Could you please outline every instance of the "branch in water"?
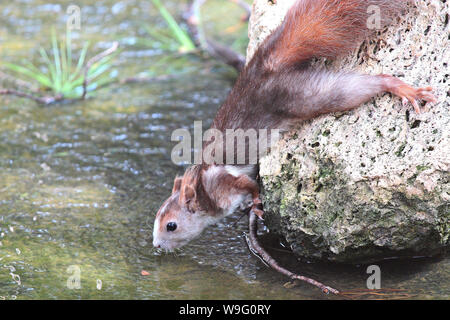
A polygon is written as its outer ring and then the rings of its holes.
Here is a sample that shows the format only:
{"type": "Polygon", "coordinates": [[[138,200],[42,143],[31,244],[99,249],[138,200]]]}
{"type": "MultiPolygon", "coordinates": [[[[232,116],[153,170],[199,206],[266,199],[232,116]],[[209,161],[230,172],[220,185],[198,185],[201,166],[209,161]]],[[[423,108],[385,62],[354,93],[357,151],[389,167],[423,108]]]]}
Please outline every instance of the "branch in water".
{"type": "Polygon", "coordinates": [[[150,77],[146,77],[142,76],[138,77],[130,77],[123,79],[119,81],[120,84],[139,83],[145,83],[169,80],[177,77],[179,75],[159,75],[161,76],[150,77]]]}
{"type": "Polygon", "coordinates": [[[210,55],[225,62],[227,64],[231,66],[240,72],[244,68],[245,64],[245,57],[227,47],[224,46],[210,39],[206,39],[208,46],[208,51],[210,55]]]}
{"type": "Polygon", "coordinates": [[[64,97],[61,95],[51,96],[47,96],[39,97],[41,96],[36,96],[23,92],[12,89],[0,89],[0,95],[12,95],[14,96],[27,98],[41,104],[47,105],[60,101],[64,100],[64,97]]]}
{"type": "Polygon", "coordinates": [[[115,52],[118,48],[119,44],[116,40],[110,48],[100,53],[93,57],[87,62],[85,67],[84,70],[83,93],[82,94],[81,99],[85,99],[87,92],[87,87],[89,82],[88,77],[88,73],[93,64],[94,64],[99,61],[115,52]]]}
{"type": "Polygon", "coordinates": [[[260,245],[257,238],[257,215],[250,209],[249,216],[249,234],[247,238],[247,243],[250,251],[262,261],[266,265],[294,280],[298,280],[303,281],[320,288],[323,292],[328,294],[330,292],[341,297],[348,299],[360,299],[364,297],[374,297],[378,299],[412,299],[416,294],[412,294],[403,289],[393,289],[387,288],[375,290],[373,289],[357,289],[350,291],[346,291],[342,292],[321,283],[313,279],[303,276],[295,274],[280,266],[260,245]]]}
{"type": "Polygon", "coordinates": [[[298,280],[306,282],[319,288],[325,293],[327,294],[330,292],[334,294],[339,295],[339,291],[331,287],[325,285],[313,279],[293,273],[286,269],[282,267],[271,257],[269,253],[262,248],[258,241],[257,236],[257,217],[255,213],[251,210],[249,214],[249,232],[248,243],[250,251],[259,257],[262,261],[275,270],[285,275],[294,280],[298,280]]]}

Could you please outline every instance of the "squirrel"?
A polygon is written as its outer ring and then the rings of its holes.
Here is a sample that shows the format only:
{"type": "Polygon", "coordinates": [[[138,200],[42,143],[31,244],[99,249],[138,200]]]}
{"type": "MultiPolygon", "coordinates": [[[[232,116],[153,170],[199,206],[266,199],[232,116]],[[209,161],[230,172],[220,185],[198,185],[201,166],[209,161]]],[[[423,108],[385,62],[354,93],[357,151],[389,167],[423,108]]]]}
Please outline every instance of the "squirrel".
{"type": "MultiPolygon", "coordinates": [[[[369,75],[346,71],[330,71],[322,67],[313,67],[311,62],[318,58],[332,59],[355,50],[371,32],[367,26],[369,6],[378,6],[382,15],[382,24],[387,25],[405,9],[408,0],[297,0],[288,11],[283,22],[259,47],[252,58],[241,72],[233,88],[215,116],[211,128],[224,132],[228,129],[291,129],[303,122],[325,114],[351,110],[381,93],[388,92],[401,98],[404,108],[410,102],[417,113],[422,112],[418,100],[426,101],[425,111],[429,104],[437,102],[431,87],[415,88],[390,75],[369,75]]],[[[169,250],[181,247],[201,234],[206,227],[239,210],[251,210],[262,219],[263,213],[257,180],[257,165],[213,164],[202,163],[189,167],[183,176],[175,178],[171,196],[164,202],[156,215],[153,233],[153,247],[169,250]]]]}

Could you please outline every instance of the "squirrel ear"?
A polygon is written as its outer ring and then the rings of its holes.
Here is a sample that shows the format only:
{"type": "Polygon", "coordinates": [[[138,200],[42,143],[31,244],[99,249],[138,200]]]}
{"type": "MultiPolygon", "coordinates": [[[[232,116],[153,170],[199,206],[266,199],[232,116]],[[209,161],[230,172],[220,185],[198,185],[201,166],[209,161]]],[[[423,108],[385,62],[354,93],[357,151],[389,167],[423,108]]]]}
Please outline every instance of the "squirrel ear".
{"type": "Polygon", "coordinates": [[[176,177],[174,181],[173,190],[172,189],[172,194],[180,190],[181,188],[182,178],[180,177],[176,177]]]}
{"type": "Polygon", "coordinates": [[[188,185],[185,185],[184,190],[184,198],[186,203],[187,203],[194,199],[196,195],[195,189],[188,185]]]}
{"type": "Polygon", "coordinates": [[[193,201],[196,196],[196,192],[195,192],[194,188],[188,185],[185,185],[180,195],[180,199],[182,204],[187,206],[190,210],[192,206],[190,205],[193,201]]]}

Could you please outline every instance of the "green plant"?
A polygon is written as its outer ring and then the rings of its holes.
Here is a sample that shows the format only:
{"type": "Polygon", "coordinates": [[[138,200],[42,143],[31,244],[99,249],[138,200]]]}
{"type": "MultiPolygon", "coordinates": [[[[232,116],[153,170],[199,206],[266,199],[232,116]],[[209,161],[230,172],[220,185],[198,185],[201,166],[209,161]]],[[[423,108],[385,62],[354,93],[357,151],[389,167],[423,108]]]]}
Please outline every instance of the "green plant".
{"type": "Polygon", "coordinates": [[[5,63],[4,66],[10,70],[15,72],[39,83],[43,90],[50,91],[54,94],[69,99],[79,98],[86,93],[84,91],[93,90],[111,81],[110,77],[105,74],[111,67],[111,61],[114,55],[109,55],[102,57],[90,65],[89,62],[85,63],[89,42],[85,42],[82,48],[76,63],[73,63],[72,44],[71,34],[68,30],[64,41],[58,41],[56,35],[55,30],[53,30],[51,40],[51,55],[42,47],[38,50],[43,63],[40,69],[29,61],[25,61],[24,65],[20,65],[12,63],[5,63]],[[87,80],[84,79],[87,74],[87,80]]]}
{"type": "Polygon", "coordinates": [[[197,48],[194,43],[190,37],[179,25],[174,18],[170,13],[162,4],[160,0],[152,0],[153,5],[157,8],[160,14],[167,24],[169,28],[169,33],[157,30],[147,25],[145,26],[146,30],[151,37],[156,40],[160,43],[162,48],[172,50],[175,48],[181,52],[189,52],[193,51],[197,48]]]}

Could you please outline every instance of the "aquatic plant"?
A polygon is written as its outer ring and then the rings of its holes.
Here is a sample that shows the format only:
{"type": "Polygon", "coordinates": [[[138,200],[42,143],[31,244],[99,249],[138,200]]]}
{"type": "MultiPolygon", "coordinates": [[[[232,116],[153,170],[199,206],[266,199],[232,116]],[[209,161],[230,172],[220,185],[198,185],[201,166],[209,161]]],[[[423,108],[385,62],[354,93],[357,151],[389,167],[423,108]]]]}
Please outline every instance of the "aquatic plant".
{"type": "Polygon", "coordinates": [[[156,29],[151,26],[147,25],[144,26],[148,34],[155,40],[157,40],[161,47],[162,48],[171,50],[175,49],[181,52],[191,52],[196,50],[196,46],[191,38],[186,31],[184,31],[167,9],[163,5],[160,0],[151,0],[153,4],[157,9],[169,28],[168,32],[161,31],[156,29]]]}
{"type": "Polygon", "coordinates": [[[4,63],[3,66],[13,72],[39,84],[40,90],[32,94],[24,93],[19,93],[14,90],[1,90],[0,94],[11,94],[31,98],[42,103],[49,103],[65,99],[84,99],[88,91],[92,91],[112,81],[111,76],[107,73],[111,68],[111,62],[115,55],[113,53],[117,50],[118,44],[115,42],[111,48],[95,56],[86,62],[86,58],[89,46],[89,42],[85,42],[75,63],[72,50],[72,39],[70,31],[67,31],[66,38],[62,41],[58,41],[55,30],[53,29],[51,39],[51,55],[42,47],[38,50],[43,63],[40,68],[36,67],[31,61],[25,61],[23,65],[12,63],[4,63]],[[39,97],[40,92],[50,92],[53,97],[39,97]]]}

